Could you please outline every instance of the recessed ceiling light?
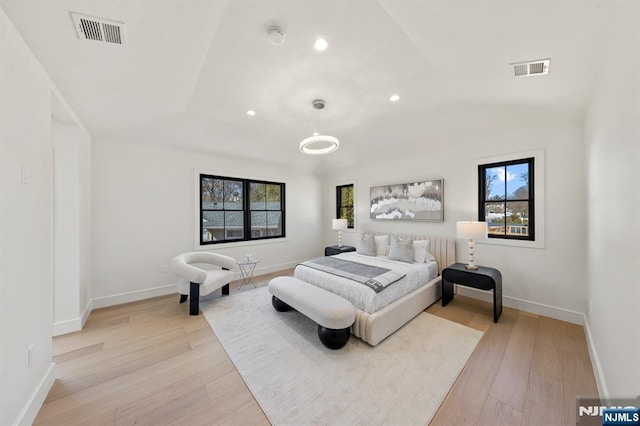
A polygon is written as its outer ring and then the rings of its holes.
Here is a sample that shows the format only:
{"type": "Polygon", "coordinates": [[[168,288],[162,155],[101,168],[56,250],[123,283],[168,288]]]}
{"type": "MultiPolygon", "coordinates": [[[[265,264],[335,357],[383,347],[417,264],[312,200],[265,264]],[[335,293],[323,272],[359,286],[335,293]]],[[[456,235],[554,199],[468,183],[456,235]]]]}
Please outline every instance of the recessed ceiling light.
{"type": "Polygon", "coordinates": [[[328,46],[328,42],[324,39],[323,38],[319,38],[315,40],[314,45],[314,49],[317,51],[322,51],[326,50],[328,46]]]}
{"type": "Polygon", "coordinates": [[[394,95],[391,95],[389,99],[390,99],[391,102],[395,102],[399,100],[400,98],[401,97],[397,94],[392,94],[394,95]]]}
{"type": "Polygon", "coordinates": [[[250,116],[255,116],[256,114],[257,113],[253,110],[247,110],[246,114],[250,116]]]}
{"type": "Polygon", "coordinates": [[[320,134],[317,132],[313,132],[313,136],[317,136],[320,134]]]}

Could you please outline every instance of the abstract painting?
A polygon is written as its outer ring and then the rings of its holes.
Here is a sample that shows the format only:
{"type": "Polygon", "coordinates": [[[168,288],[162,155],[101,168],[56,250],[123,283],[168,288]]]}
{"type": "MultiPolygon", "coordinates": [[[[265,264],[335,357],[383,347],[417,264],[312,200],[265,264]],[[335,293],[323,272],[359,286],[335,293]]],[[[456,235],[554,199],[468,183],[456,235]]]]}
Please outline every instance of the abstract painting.
{"type": "Polygon", "coordinates": [[[444,221],[443,190],[444,179],[436,179],[411,183],[380,186],[370,188],[370,219],[376,219],[407,220],[444,221]]]}

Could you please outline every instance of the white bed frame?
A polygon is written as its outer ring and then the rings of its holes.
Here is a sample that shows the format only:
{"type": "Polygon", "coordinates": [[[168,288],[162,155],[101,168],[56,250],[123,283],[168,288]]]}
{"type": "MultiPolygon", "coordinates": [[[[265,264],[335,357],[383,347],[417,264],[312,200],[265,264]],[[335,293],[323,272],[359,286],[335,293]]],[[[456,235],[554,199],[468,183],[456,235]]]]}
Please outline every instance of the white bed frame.
{"type": "Polygon", "coordinates": [[[404,235],[380,233],[372,233],[376,235],[394,235],[401,238],[410,238],[416,240],[429,239],[428,251],[436,258],[438,265],[438,276],[429,282],[403,297],[393,302],[375,313],[370,313],[357,309],[355,321],[351,327],[351,333],[372,346],[376,345],[401,327],[441,297],[441,270],[456,262],[455,247],[455,238],[414,235],[404,235]]]}

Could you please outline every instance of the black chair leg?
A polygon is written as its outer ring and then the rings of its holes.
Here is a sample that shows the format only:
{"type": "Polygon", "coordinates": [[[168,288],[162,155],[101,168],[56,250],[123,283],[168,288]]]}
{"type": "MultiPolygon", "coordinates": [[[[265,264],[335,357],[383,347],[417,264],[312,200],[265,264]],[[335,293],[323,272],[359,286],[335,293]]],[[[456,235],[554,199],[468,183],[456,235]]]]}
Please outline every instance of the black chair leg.
{"type": "MultiPolygon", "coordinates": [[[[229,284],[227,284],[222,287],[222,295],[229,295],[229,284]]],[[[225,270],[229,270],[228,268],[224,268],[224,267],[221,269],[225,270]]]]}
{"type": "Polygon", "coordinates": [[[187,299],[188,295],[181,294],[180,296],[180,300],[179,303],[184,303],[187,299]]]}
{"type": "Polygon", "coordinates": [[[190,284],[190,315],[199,315],[199,284],[192,282],[190,284]]]}

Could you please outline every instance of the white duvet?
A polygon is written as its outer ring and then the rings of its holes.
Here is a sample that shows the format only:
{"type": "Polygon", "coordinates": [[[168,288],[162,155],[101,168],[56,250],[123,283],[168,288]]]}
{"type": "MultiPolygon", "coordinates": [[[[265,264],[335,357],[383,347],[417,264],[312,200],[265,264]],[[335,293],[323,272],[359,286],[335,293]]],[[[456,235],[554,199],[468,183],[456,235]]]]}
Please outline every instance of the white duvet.
{"type": "Polygon", "coordinates": [[[379,293],[365,285],[352,280],[300,265],[295,268],[294,277],[301,280],[339,295],[348,300],[357,308],[366,312],[373,313],[430,281],[437,276],[438,267],[435,261],[427,261],[427,263],[409,263],[390,260],[385,257],[375,257],[363,255],[353,252],[349,252],[335,255],[341,259],[372,265],[401,272],[405,277],[392,284],[379,293]]]}

